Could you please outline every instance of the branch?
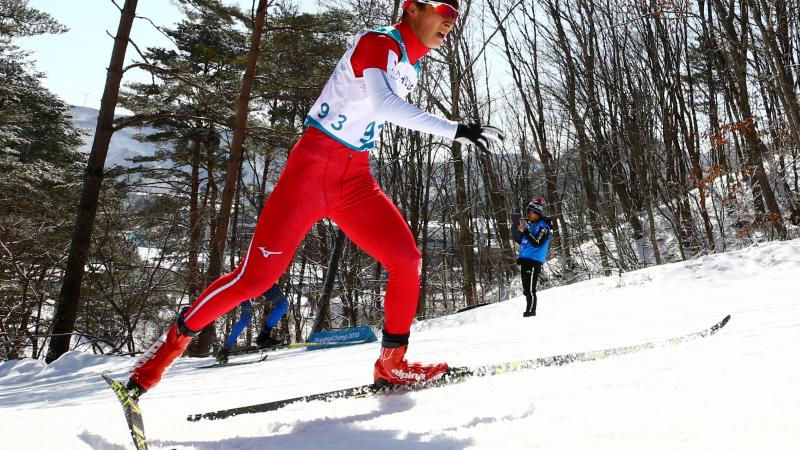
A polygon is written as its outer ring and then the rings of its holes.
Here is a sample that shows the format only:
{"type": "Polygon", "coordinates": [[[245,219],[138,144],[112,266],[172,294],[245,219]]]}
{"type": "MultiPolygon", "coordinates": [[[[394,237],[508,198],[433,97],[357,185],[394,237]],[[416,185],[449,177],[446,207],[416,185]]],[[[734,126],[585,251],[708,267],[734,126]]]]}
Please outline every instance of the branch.
{"type": "Polygon", "coordinates": [[[503,22],[507,20],[515,9],[526,0],[520,0],[513,4],[509,9],[505,16],[499,21],[498,20],[498,25],[490,35],[485,39],[483,44],[481,48],[472,60],[467,64],[462,72],[467,72],[477,62],[494,36],[499,32],[503,22]]]}
{"type": "Polygon", "coordinates": [[[427,85],[419,85],[423,90],[429,97],[429,101],[433,102],[437,109],[439,109],[442,114],[444,114],[447,119],[453,120],[451,111],[440,101],[428,87],[427,85]]]}
{"type": "Polygon", "coordinates": [[[159,73],[164,75],[168,75],[173,78],[181,81],[204,92],[211,94],[215,94],[204,86],[198,84],[174,72],[149,63],[134,63],[123,68],[123,73],[131,69],[137,68],[149,71],[152,73],[159,73]]]}
{"type": "Polygon", "coordinates": [[[138,46],[133,40],[129,38],[128,41],[135,49],[139,55],[144,61],[149,63],[146,56],[144,55],[138,46]]]}
{"type": "Polygon", "coordinates": [[[172,38],[172,37],[167,34],[163,31],[163,28],[157,25],[150,19],[146,17],[137,15],[136,18],[142,19],[148,22],[165,37],[171,41],[174,45],[176,43],[175,42],[172,38]]]}
{"type": "Polygon", "coordinates": [[[122,14],[123,8],[118,5],[115,0],[110,0],[113,5],[121,12],[122,14]]]}
{"type": "Polygon", "coordinates": [[[226,128],[230,128],[228,124],[206,117],[180,114],[157,113],[159,114],[136,115],[127,120],[122,121],[112,129],[116,132],[128,127],[137,126],[146,123],[153,123],[168,120],[181,120],[188,121],[192,120],[201,121],[218,125],[226,128]]]}

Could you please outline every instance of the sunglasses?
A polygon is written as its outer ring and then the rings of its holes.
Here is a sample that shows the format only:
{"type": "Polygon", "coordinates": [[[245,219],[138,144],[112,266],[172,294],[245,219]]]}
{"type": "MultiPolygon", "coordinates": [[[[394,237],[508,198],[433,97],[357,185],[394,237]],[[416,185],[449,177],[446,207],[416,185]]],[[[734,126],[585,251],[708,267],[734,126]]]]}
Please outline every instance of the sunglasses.
{"type": "Polygon", "coordinates": [[[456,21],[459,15],[459,11],[453,6],[449,4],[435,1],[427,0],[416,0],[417,3],[421,3],[426,4],[432,6],[435,12],[445,19],[449,19],[453,21],[456,21]]]}

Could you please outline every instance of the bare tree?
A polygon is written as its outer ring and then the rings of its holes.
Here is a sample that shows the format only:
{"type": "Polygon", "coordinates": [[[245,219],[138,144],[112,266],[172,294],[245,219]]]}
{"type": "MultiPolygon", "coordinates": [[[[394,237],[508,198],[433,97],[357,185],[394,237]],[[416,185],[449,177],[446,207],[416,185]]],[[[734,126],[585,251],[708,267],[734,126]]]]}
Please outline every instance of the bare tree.
{"type": "Polygon", "coordinates": [[[115,36],[93,143],[86,168],[79,207],[59,298],[54,314],[52,335],[46,361],[51,363],[68,350],[77,315],[81,297],[81,285],[84,273],[84,267],[90,251],[90,245],[104,174],[104,167],[110,141],[114,131],[113,120],[123,73],[122,69],[138,1],[134,0],[126,0],[121,12],[119,25],[115,36]]]}
{"type": "MultiPolygon", "coordinates": [[[[237,104],[236,119],[226,170],[225,183],[220,204],[220,209],[216,217],[216,226],[214,237],[211,242],[207,275],[209,281],[216,280],[221,274],[221,270],[228,230],[228,226],[235,192],[243,159],[242,155],[247,125],[251,92],[255,76],[255,71],[261,45],[261,38],[267,14],[268,0],[259,0],[254,15],[250,45],[247,57],[247,62],[237,104]]],[[[213,342],[215,331],[213,321],[200,334],[191,349],[191,353],[199,355],[207,354],[213,342]]]]}

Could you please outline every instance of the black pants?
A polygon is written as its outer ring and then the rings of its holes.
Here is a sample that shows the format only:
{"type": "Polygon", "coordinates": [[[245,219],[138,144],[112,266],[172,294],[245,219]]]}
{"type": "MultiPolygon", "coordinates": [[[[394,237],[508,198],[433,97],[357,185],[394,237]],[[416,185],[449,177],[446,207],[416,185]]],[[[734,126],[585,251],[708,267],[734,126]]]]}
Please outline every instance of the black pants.
{"type": "Polygon", "coordinates": [[[523,292],[526,298],[526,312],[535,313],[537,303],[536,288],[542,267],[542,263],[537,261],[529,260],[520,260],[522,282],[523,288],[523,292]]]}

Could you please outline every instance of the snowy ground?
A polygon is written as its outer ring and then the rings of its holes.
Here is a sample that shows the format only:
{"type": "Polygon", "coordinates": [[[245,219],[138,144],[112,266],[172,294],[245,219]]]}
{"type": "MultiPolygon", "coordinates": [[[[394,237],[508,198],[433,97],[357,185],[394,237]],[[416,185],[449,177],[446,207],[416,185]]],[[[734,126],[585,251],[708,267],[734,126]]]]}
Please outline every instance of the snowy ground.
{"type": "MultiPolygon", "coordinates": [[[[272,354],[266,363],[197,371],[211,360],[185,359],[178,361],[159,386],[142,399],[150,448],[183,449],[460,449],[464,448],[631,449],[800,449],[800,239],[639,271],[541,292],[537,318],[522,318],[524,300],[520,298],[415,325],[409,357],[424,361],[445,360],[454,365],[474,365],[642,343],[698,331],[731,314],[731,322],[715,336],[692,342],[597,361],[496,376],[432,390],[380,398],[294,404],[276,412],[246,415],[218,421],[186,422],[186,415],[368,383],[379,343],[321,351],[288,350],[272,354]]],[[[132,359],[72,353],[47,367],[39,361],[24,360],[0,364],[0,423],[4,432],[0,449],[132,449],[120,407],[98,374],[107,371],[123,379],[132,359]]]]}

